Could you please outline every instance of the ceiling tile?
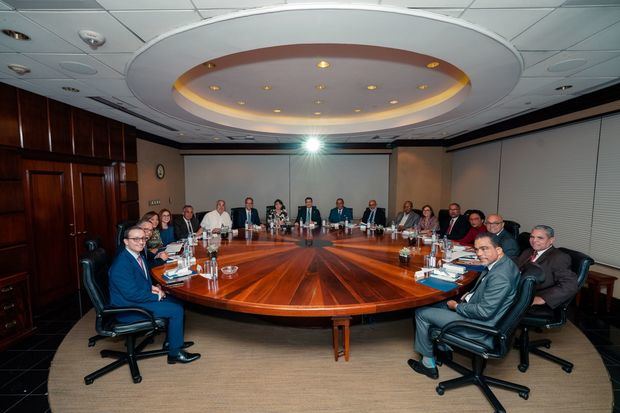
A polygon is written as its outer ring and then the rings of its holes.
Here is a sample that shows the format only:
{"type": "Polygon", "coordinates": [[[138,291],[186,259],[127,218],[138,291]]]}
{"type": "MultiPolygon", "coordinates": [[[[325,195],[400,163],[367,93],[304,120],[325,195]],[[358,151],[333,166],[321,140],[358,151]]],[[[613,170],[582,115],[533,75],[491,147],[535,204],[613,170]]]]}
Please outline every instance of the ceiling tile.
{"type": "Polygon", "coordinates": [[[36,61],[25,55],[14,53],[2,53],[0,56],[0,69],[3,73],[8,74],[21,79],[51,79],[66,78],[67,76],[37,61],[36,61]],[[7,67],[10,64],[17,64],[25,66],[29,68],[32,72],[22,75],[18,75],[7,67]]]}
{"type": "Polygon", "coordinates": [[[0,35],[0,44],[19,52],[43,52],[76,53],[80,50],[52,33],[26,18],[17,12],[10,12],[2,11],[0,14],[0,27],[10,29],[21,32],[31,37],[30,41],[23,41],[15,40],[7,36],[0,35]]]}
{"type": "Polygon", "coordinates": [[[620,50],[620,23],[617,23],[597,33],[583,41],[571,47],[570,50],[620,50]]]}
{"type": "Polygon", "coordinates": [[[98,0],[99,4],[108,10],[192,10],[195,8],[190,0],[98,0]]]}
{"type": "Polygon", "coordinates": [[[448,16],[453,17],[458,17],[462,14],[465,9],[459,8],[454,9],[442,8],[428,8],[422,10],[426,11],[431,12],[448,16]]]}
{"type": "Polygon", "coordinates": [[[244,9],[277,4],[283,4],[286,2],[282,0],[214,0],[193,0],[194,5],[199,9],[222,8],[240,8],[244,9]]]}
{"type": "Polygon", "coordinates": [[[14,8],[2,2],[0,2],[0,10],[11,10],[14,8]]]}
{"type": "Polygon", "coordinates": [[[25,55],[58,71],[65,75],[61,77],[68,77],[86,79],[97,77],[98,78],[122,78],[121,74],[91,56],[84,54],[40,54],[25,54],[25,55]],[[77,62],[89,66],[98,72],[94,74],[80,74],[67,70],[61,66],[61,62],[77,62]]]}
{"type": "Polygon", "coordinates": [[[584,70],[573,75],[572,77],[620,77],[620,56],[584,70]]]}
{"type": "Polygon", "coordinates": [[[517,108],[522,110],[529,108],[534,108],[538,109],[553,105],[570,97],[567,96],[555,96],[533,95],[523,96],[512,99],[498,107],[503,108],[517,108]]]}
{"type": "Polygon", "coordinates": [[[475,0],[469,8],[522,8],[545,7],[557,7],[563,4],[565,0],[475,0]]]}
{"type": "Polygon", "coordinates": [[[89,54],[93,57],[119,72],[119,73],[124,74],[125,70],[125,66],[129,61],[133,55],[132,53],[107,53],[105,54],[89,54]]]}
{"type": "Polygon", "coordinates": [[[596,7],[594,8],[560,8],[549,14],[513,40],[516,47],[521,50],[552,50],[565,49],[577,43],[620,20],[620,7],[596,7]]]}
{"type": "Polygon", "coordinates": [[[1,45],[0,43],[0,53],[9,52],[14,52],[14,50],[13,50],[8,47],[4,45],[1,45]]]}
{"type": "Polygon", "coordinates": [[[616,52],[594,51],[566,51],[557,54],[527,69],[523,72],[523,76],[532,77],[557,77],[568,76],[620,55],[620,51],[616,52]],[[573,69],[553,72],[548,70],[549,67],[565,62],[569,65],[571,60],[578,61],[585,61],[582,65],[573,69]]]}
{"type": "Polygon", "coordinates": [[[508,40],[519,34],[548,14],[554,9],[550,8],[539,8],[537,9],[469,9],[464,12],[461,18],[486,28],[502,36],[508,40]]]}
{"type": "Polygon", "coordinates": [[[22,10],[80,10],[103,9],[96,0],[21,0],[4,0],[5,3],[12,5],[15,9],[22,10]]]}
{"type": "Polygon", "coordinates": [[[199,12],[203,19],[211,18],[217,16],[234,12],[239,10],[241,9],[200,9],[199,12]]]}
{"type": "Polygon", "coordinates": [[[382,0],[381,3],[383,5],[393,5],[405,7],[418,8],[463,8],[468,7],[472,0],[382,0]]]}
{"type": "Polygon", "coordinates": [[[522,77],[517,84],[510,93],[511,95],[516,96],[521,96],[530,93],[556,81],[564,79],[563,77],[550,78],[544,77],[522,77]]]}
{"type": "Polygon", "coordinates": [[[77,97],[97,96],[101,93],[96,89],[87,85],[87,84],[77,80],[71,79],[29,79],[28,81],[43,91],[45,95],[52,98],[56,96],[77,97]],[[80,90],[77,93],[63,90],[62,87],[70,87],[80,90]]]}
{"type": "Polygon", "coordinates": [[[196,11],[190,10],[170,10],[166,11],[124,11],[112,12],[110,13],[145,41],[148,41],[173,29],[192,23],[200,21],[201,17],[196,11]]]}
{"type": "Polygon", "coordinates": [[[591,92],[604,86],[609,86],[613,83],[617,83],[617,78],[610,77],[592,78],[582,78],[570,77],[572,78],[563,79],[552,83],[531,92],[532,94],[551,95],[578,95],[591,92]],[[567,84],[573,87],[562,92],[554,89],[567,84]]]}
{"type": "Polygon", "coordinates": [[[90,12],[41,12],[34,11],[22,13],[58,35],[62,38],[88,53],[96,52],[103,53],[133,52],[142,46],[142,42],[133,34],[113,17],[108,13],[104,11],[90,12]],[[78,31],[82,29],[86,29],[96,31],[105,36],[106,40],[105,44],[95,50],[92,49],[79,38],[78,31]]]}
{"type": "Polygon", "coordinates": [[[546,51],[544,52],[520,52],[524,60],[524,66],[527,68],[532,66],[560,52],[558,51],[546,51]]]}
{"type": "Polygon", "coordinates": [[[88,82],[89,85],[101,91],[101,95],[108,96],[112,96],[120,98],[134,96],[128,87],[124,79],[99,79],[89,79],[88,82]]]}

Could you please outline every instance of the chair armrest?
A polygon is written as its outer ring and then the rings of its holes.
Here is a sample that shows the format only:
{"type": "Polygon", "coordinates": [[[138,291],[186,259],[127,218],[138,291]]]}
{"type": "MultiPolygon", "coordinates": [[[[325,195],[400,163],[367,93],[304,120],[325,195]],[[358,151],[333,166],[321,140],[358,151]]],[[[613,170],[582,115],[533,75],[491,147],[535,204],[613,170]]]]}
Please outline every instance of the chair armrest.
{"type": "Polygon", "coordinates": [[[112,315],[121,313],[132,312],[139,313],[145,316],[152,324],[154,329],[158,330],[159,328],[152,313],[149,311],[141,308],[135,307],[115,307],[111,308],[104,308],[101,314],[103,316],[108,315],[112,315]]]}
{"type": "Polygon", "coordinates": [[[457,320],[449,323],[442,328],[439,334],[436,339],[439,340],[447,333],[451,330],[455,328],[464,328],[473,330],[495,336],[499,338],[504,338],[502,333],[497,330],[486,325],[461,320],[457,320]]]}

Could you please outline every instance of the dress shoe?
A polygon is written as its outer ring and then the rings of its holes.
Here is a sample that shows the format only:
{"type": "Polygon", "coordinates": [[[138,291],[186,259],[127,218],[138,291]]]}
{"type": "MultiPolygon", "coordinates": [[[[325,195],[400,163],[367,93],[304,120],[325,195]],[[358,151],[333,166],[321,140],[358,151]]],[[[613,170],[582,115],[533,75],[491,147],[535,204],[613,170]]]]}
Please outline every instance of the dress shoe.
{"type": "Polygon", "coordinates": [[[437,367],[431,368],[424,366],[422,362],[411,359],[410,358],[407,362],[410,367],[416,372],[420,374],[426,375],[428,377],[432,379],[438,379],[438,370],[437,367]]]}
{"type": "Polygon", "coordinates": [[[174,356],[168,355],[167,360],[168,364],[183,363],[189,363],[196,360],[200,358],[202,356],[198,353],[193,353],[185,352],[184,350],[180,350],[178,355],[174,356]]]}
{"type": "MultiPolygon", "coordinates": [[[[184,349],[192,346],[195,343],[192,341],[185,341],[181,347],[181,349],[184,349]]],[[[163,345],[163,350],[167,350],[169,347],[169,342],[165,341],[163,345]]]]}

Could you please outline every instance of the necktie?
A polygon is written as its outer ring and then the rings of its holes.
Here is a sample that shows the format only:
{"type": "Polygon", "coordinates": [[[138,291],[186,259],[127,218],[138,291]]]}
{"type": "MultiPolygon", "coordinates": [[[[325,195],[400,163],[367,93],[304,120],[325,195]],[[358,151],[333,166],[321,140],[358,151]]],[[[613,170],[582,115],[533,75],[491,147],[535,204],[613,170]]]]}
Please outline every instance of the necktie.
{"type": "Polygon", "coordinates": [[[537,258],[537,251],[533,251],[533,252],[530,258],[530,262],[535,262],[537,258]]]}
{"type": "Polygon", "coordinates": [[[307,224],[310,223],[311,219],[311,209],[307,209],[306,222],[307,224]]]}
{"type": "Polygon", "coordinates": [[[193,234],[194,230],[193,232],[193,228],[191,222],[191,221],[186,219],[186,223],[188,228],[188,234],[193,234]]]}
{"type": "Polygon", "coordinates": [[[143,273],[144,273],[146,278],[148,279],[148,276],[145,270],[144,264],[143,263],[142,256],[140,255],[138,255],[137,260],[140,267],[143,273]]]}
{"type": "Polygon", "coordinates": [[[451,219],[450,225],[449,226],[447,232],[448,235],[452,233],[451,232],[453,228],[454,224],[456,221],[456,219],[451,219]]]}
{"type": "Polygon", "coordinates": [[[374,224],[374,220],[375,210],[372,210],[370,213],[369,217],[368,222],[372,224],[373,222],[374,224]]]}
{"type": "Polygon", "coordinates": [[[252,222],[251,219],[251,211],[247,211],[246,209],[246,222],[250,223],[252,222]]]}

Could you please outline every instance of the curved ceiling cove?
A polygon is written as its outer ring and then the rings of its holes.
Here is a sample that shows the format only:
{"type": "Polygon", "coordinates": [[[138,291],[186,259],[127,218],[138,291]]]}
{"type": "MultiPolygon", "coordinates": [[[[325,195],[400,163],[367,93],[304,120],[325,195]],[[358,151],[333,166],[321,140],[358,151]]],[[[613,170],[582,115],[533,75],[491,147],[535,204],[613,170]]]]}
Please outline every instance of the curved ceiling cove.
{"type": "Polygon", "coordinates": [[[127,82],[139,100],[156,110],[184,121],[231,130],[283,134],[312,134],[331,135],[407,129],[444,122],[473,114],[498,101],[512,90],[519,78],[522,68],[521,58],[512,47],[499,37],[462,21],[421,11],[378,6],[314,5],[291,5],[258,9],[225,15],[182,28],[157,38],[143,47],[127,66],[127,82]]]}

